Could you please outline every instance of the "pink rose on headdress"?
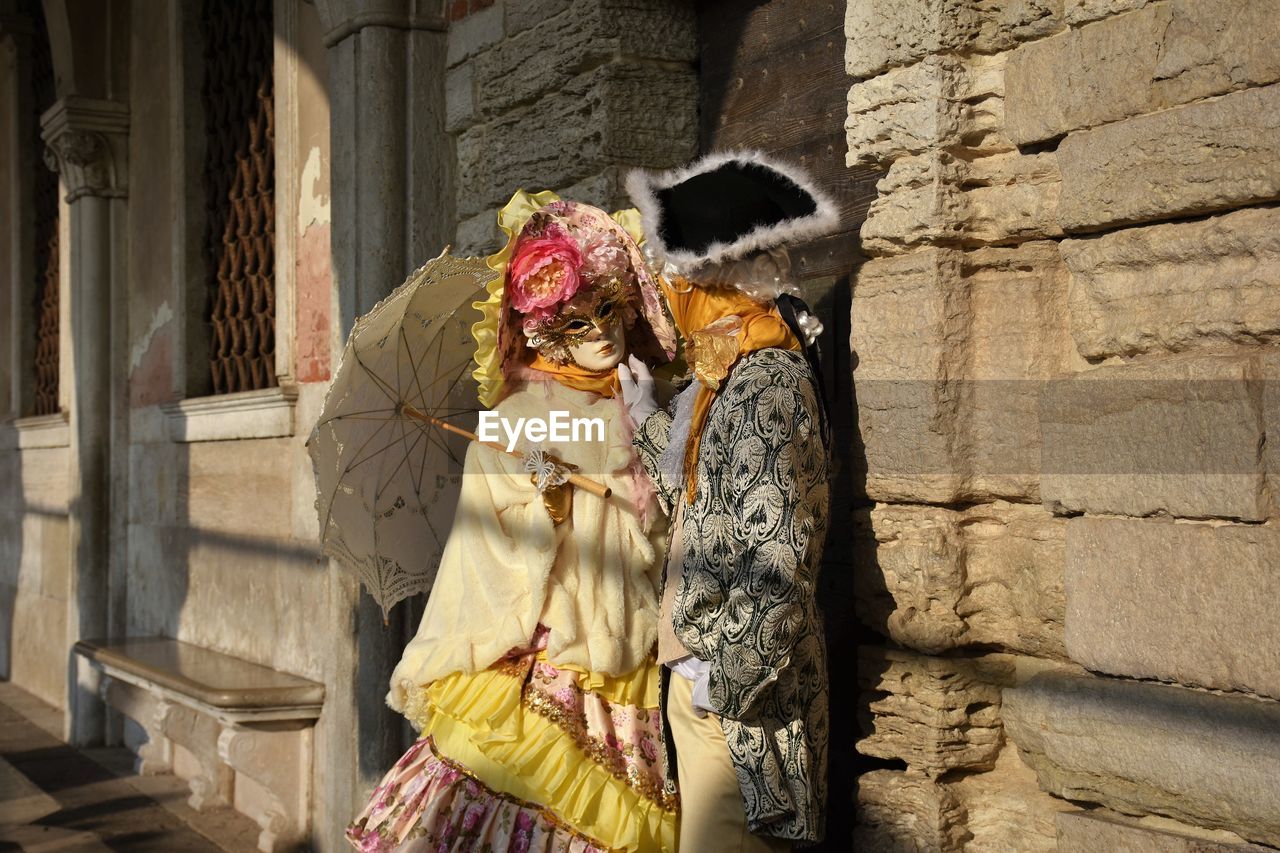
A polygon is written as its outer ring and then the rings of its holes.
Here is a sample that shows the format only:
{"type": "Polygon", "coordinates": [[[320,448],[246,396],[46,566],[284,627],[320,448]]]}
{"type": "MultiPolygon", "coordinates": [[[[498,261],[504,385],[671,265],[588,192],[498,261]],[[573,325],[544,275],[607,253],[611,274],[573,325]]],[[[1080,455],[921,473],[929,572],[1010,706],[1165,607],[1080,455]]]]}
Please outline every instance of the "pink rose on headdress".
{"type": "Polygon", "coordinates": [[[584,251],[583,274],[589,278],[616,276],[624,281],[630,278],[630,258],[625,248],[616,235],[605,233],[595,237],[588,242],[584,251]]]}
{"type": "Polygon", "coordinates": [[[511,287],[511,304],[522,313],[530,313],[553,306],[572,297],[581,286],[580,270],[582,263],[582,254],[575,240],[560,228],[547,228],[542,236],[524,237],[519,241],[509,267],[509,279],[511,287]]]}

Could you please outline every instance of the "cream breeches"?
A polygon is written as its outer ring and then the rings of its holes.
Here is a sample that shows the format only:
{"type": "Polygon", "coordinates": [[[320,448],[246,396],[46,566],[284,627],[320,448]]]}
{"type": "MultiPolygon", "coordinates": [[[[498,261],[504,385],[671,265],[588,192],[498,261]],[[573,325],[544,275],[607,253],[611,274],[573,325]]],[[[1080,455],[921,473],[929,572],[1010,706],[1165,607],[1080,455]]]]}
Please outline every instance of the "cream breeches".
{"type": "Polygon", "coordinates": [[[780,853],[791,850],[791,842],[752,834],[746,829],[746,819],[737,779],[718,716],[711,713],[699,719],[691,708],[692,682],[672,671],[667,706],[667,715],[677,754],[677,767],[681,804],[679,832],[679,853],[780,853]]]}

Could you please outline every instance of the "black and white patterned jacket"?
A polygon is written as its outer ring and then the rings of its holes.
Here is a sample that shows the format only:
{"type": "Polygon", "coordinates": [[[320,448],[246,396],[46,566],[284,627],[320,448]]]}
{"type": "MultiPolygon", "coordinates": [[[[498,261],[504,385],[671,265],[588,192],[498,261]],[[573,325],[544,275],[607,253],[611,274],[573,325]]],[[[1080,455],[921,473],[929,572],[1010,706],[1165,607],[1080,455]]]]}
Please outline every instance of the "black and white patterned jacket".
{"type": "MultiPolygon", "coordinates": [[[[673,612],[674,633],[692,654],[710,663],[709,697],[723,724],[751,832],[813,843],[823,836],[828,739],[828,691],[822,621],[815,599],[816,580],[828,521],[829,491],[825,428],[810,367],[800,353],[772,348],[749,353],[734,367],[710,408],[701,438],[693,503],[686,507],[683,525],[684,567],[673,612]]],[[[657,463],[670,438],[672,416],[662,410],[645,419],[633,441],[668,513],[683,496],[682,483],[667,482],[657,463]]]]}

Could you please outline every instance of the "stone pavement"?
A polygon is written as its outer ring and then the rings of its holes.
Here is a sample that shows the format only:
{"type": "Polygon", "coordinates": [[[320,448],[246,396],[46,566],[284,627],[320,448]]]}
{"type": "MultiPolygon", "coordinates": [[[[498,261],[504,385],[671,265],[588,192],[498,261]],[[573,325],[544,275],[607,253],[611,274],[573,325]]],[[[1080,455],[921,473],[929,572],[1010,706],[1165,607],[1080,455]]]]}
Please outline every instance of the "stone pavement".
{"type": "Polygon", "coordinates": [[[257,827],[249,819],[227,808],[200,813],[186,805],[187,785],[174,776],[138,776],[133,773],[131,752],[121,747],[74,749],[61,740],[62,713],[6,681],[0,681],[0,852],[55,853],[109,851],[145,851],[157,853],[249,853],[256,850],[257,827]]]}

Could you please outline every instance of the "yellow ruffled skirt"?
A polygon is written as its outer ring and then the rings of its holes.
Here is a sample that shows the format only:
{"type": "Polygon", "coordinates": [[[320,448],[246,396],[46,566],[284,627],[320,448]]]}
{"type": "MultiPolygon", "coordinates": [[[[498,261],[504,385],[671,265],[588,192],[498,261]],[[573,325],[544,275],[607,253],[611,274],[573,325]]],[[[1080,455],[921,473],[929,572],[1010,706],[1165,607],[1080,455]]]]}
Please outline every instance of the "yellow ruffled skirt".
{"type": "Polygon", "coordinates": [[[659,669],[652,660],[624,677],[612,677],[551,663],[542,649],[504,659],[481,673],[451,675],[411,692],[404,712],[422,736],[383,779],[366,807],[348,829],[348,839],[361,851],[453,850],[536,851],[676,851],[678,796],[665,782],[665,754],[659,731],[659,669]]]}

